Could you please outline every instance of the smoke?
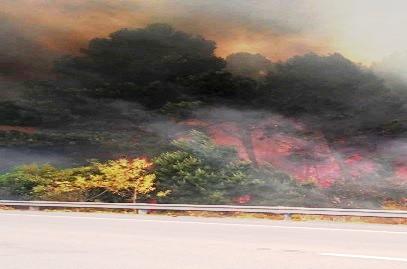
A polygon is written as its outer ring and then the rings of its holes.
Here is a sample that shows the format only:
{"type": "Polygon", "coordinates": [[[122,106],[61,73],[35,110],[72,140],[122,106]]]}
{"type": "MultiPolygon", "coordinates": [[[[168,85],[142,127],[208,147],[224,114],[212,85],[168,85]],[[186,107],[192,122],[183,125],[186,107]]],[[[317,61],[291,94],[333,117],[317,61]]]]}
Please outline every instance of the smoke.
{"type": "Polygon", "coordinates": [[[79,48],[84,46],[88,40],[96,36],[103,36],[121,28],[134,28],[157,22],[169,23],[179,29],[196,34],[200,34],[216,41],[219,45],[218,54],[222,56],[241,51],[258,52],[277,59],[283,59],[295,54],[304,53],[310,51],[321,51],[317,40],[313,41],[301,35],[305,25],[310,25],[308,16],[293,16],[292,12],[294,8],[304,9],[306,5],[297,1],[287,4],[282,1],[270,1],[265,5],[264,1],[238,0],[232,5],[226,1],[158,1],[114,1],[110,0],[88,1],[65,1],[61,0],[51,1],[42,0],[34,1],[25,0],[15,1],[6,0],[0,3],[0,8],[9,14],[13,15],[15,24],[23,25],[31,38],[51,51],[67,53],[77,53],[79,48]]]}
{"type": "Polygon", "coordinates": [[[311,51],[321,54],[339,52],[357,62],[369,63],[382,58],[396,51],[404,50],[407,46],[407,36],[401,25],[405,25],[407,18],[403,15],[407,2],[400,0],[390,2],[377,0],[344,1],[324,0],[310,1],[300,0],[290,1],[274,0],[270,1],[250,0],[237,0],[232,2],[224,0],[193,1],[185,0],[176,1],[164,0],[158,1],[136,0],[92,0],[88,1],[70,0],[3,0],[0,4],[0,75],[16,75],[30,77],[47,67],[57,55],[78,53],[80,48],[85,46],[90,39],[99,36],[104,36],[121,28],[136,28],[157,22],[169,23],[178,29],[195,34],[200,34],[218,43],[217,54],[222,57],[239,52],[259,53],[274,61],[284,60],[294,55],[307,53],[311,51]]]}
{"type": "Polygon", "coordinates": [[[188,134],[189,130],[196,130],[206,133],[218,144],[229,146],[236,148],[240,158],[251,161],[255,166],[272,165],[277,169],[290,173],[300,181],[312,181],[326,187],[339,179],[358,179],[368,177],[373,181],[369,184],[374,184],[375,178],[388,176],[405,177],[407,169],[406,141],[399,139],[385,139],[377,137],[352,137],[345,141],[328,141],[322,132],[315,128],[316,124],[313,118],[303,119],[285,117],[278,114],[259,110],[240,110],[224,107],[213,107],[199,109],[188,119],[176,123],[160,119],[149,125],[150,128],[164,137],[173,139],[188,134]]]}
{"type": "Polygon", "coordinates": [[[66,163],[72,161],[69,157],[61,153],[54,152],[50,151],[40,150],[18,149],[0,148],[0,172],[6,171],[12,167],[25,164],[29,164],[34,163],[39,164],[43,164],[47,163],[55,165],[66,165],[66,163]]]}
{"type": "Polygon", "coordinates": [[[240,53],[236,53],[228,56],[226,59],[227,65],[225,69],[235,75],[253,78],[254,79],[260,80],[266,76],[266,75],[275,70],[275,68],[270,60],[260,54],[240,53]]]}
{"type": "Polygon", "coordinates": [[[29,35],[29,29],[24,29],[25,26],[17,23],[12,19],[4,14],[0,12],[0,76],[9,80],[29,79],[39,75],[44,75],[44,71],[48,70],[52,58],[52,54],[44,48],[29,35]]]}
{"type": "Polygon", "coordinates": [[[372,69],[376,74],[384,79],[388,87],[402,94],[407,95],[407,51],[395,53],[372,65],[372,69]]]}
{"type": "Polygon", "coordinates": [[[22,81],[30,79],[47,78],[55,54],[49,51],[31,37],[30,31],[30,27],[23,24],[18,23],[9,16],[0,12],[0,100],[11,99],[17,98],[24,88],[22,81]]]}
{"type": "MultiPolygon", "coordinates": [[[[355,1],[319,0],[312,1],[256,0],[203,0],[199,1],[181,0],[88,0],[1,0],[0,8],[0,99],[13,98],[22,86],[19,82],[28,79],[46,79],[51,75],[53,60],[65,54],[78,54],[91,38],[103,37],[122,28],[139,28],[155,22],[167,23],[182,31],[200,35],[217,42],[217,55],[224,57],[233,53],[244,52],[263,55],[267,58],[258,57],[267,67],[262,67],[251,77],[268,69],[268,58],[273,63],[286,60],[295,55],[313,52],[326,55],[337,51],[353,61],[367,65],[395,52],[407,50],[407,34],[402,26],[407,24],[405,13],[407,3],[403,0],[386,1],[382,0],[363,0],[355,1]]],[[[270,163],[280,169],[290,172],[300,179],[314,178],[322,184],[330,184],[334,178],[346,175],[356,177],[362,173],[368,173],[386,169],[400,174],[407,173],[406,140],[386,140],[368,136],[363,143],[377,145],[373,150],[353,142],[332,145],[322,133],[307,126],[306,121],[317,122],[309,118],[302,122],[265,111],[242,111],[226,108],[203,109],[194,114],[191,119],[176,123],[144,110],[136,104],[122,101],[108,104],[104,99],[98,103],[88,103],[78,119],[82,120],[77,128],[94,135],[103,132],[109,133],[111,144],[124,144],[129,141],[144,144],[150,137],[132,137],[138,127],[160,134],[165,138],[172,139],[189,129],[199,129],[205,131],[218,143],[237,147],[241,157],[259,165],[270,163]],[[385,167],[376,159],[392,157],[391,168],[385,167]],[[89,121],[87,126],[83,128],[85,120],[89,121]]],[[[56,164],[70,161],[60,153],[0,149],[0,170],[17,164],[35,162],[41,163],[50,162],[56,164]]],[[[405,89],[407,82],[407,61],[405,56],[397,54],[374,66],[374,70],[386,79],[389,86],[405,89]]],[[[378,109],[370,121],[376,121],[383,112],[378,109]]],[[[340,79],[338,68],[334,67],[332,77],[340,79]]],[[[65,103],[69,112],[75,114],[70,104],[65,103]]],[[[344,130],[347,126],[338,124],[336,128],[344,130]]],[[[66,130],[76,127],[67,123],[66,130]]],[[[142,152],[138,147],[136,153],[142,152]]],[[[321,73],[315,72],[319,78],[321,73]]]]}

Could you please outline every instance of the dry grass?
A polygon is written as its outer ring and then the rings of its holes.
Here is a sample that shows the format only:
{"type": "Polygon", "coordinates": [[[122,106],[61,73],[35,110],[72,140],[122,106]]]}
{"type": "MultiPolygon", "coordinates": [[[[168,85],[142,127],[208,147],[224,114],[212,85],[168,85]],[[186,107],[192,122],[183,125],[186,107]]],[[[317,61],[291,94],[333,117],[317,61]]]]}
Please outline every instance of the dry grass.
{"type": "Polygon", "coordinates": [[[43,209],[40,211],[49,212],[67,212],[86,213],[108,213],[127,214],[135,214],[135,212],[134,210],[126,209],[104,209],[86,208],[46,208],[48,209],[43,209]]]}
{"type": "Polygon", "coordinates": [[[383,209],[388,210],[403,210],[407,211],[407,205],[403,205],[393,201],[386,201],[383,206],[383,209]]]}
{"type": "Polygon", "coordinates": [[[14,210],[14,208],[2,205],[0,205],[0,210],[14,210]]]}
{"type": "Polygon", "coordinates": [[[189,216],[209,218],[253,218],[260,219],[279,220],[283,220],[285,216],[279,215],[270,214],[256,213],[234,212],[219,212],[197,211],[167,211],[163,212],[157,212],[153,214],[158,215],[164,215],[176,217],[181,216],[189,216]]]}
{"type": "MultiPolygon", "coordinates": [[[[407,219],[401,218],[388,218],[366,217],[344,216],[334,216],[312,215],[293,214],[291,217],[291,221],[324,221],[335,222],[358,223],[385,224],[402,225],[407,225],[407,219]]],[[[193,211],[177,212],[171,211],[166,212],[160,212],[155,214],[160,215],[167,215],[175,217],[182,216],[208,217],[223,218],[245,218],[256,219],[279,220],[283,220],[285,215],[281,215],[258,213],[228,212],[213,212],[193,211]]]]}
{"type": "Polygon", "coordinates": [[[292,216],[292,220],[295,221],[323,221],[338,222],[355,223],[359,223],[382,224],[403,225],[407,225],[407,219],[403,218],[389,218],[367,217],[344,216],[334,216],[312,215],[305,215],[293,214],[292,216]]]}

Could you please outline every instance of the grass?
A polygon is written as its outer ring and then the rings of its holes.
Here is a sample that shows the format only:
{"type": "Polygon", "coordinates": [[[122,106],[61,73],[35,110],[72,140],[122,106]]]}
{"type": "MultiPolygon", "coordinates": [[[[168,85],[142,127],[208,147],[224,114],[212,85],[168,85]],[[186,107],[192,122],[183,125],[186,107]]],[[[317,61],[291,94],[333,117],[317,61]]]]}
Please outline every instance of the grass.
{"type": "MultiPolygon", "coordinates": [[[[301,222],[314,221],[336,222],[349,223],[359,223],[382,224],[403,225],[407,225],[407,219],[403,218],[389,218],[367,217],[343,216],[333,216],[315,215],[311,215],[293,214],[291,217],[291,221],[301,222]]],[[[208,217],[217,218],[242,218],[255,219],[278,220],[284,220],[284,215],[280,215],[259,213],[230,212],[214,212],[192,211],[178,212],[165,212],[155,213],[158,215],[170,215],[175,217],[180,216],[208,217]]]]}

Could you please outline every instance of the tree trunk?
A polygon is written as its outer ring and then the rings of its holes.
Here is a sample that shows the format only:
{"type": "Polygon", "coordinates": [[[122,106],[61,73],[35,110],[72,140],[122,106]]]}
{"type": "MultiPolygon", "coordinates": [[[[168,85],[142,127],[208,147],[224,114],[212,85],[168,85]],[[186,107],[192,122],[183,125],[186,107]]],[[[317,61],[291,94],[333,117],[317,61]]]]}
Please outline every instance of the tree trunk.
{"type": "Polygon", "coordinates": [[[240,138],[245,149],[249,159],[253,164],[256,167],[258,167],[258,162],[256,156],[252,139],[252,133],[251,126],[249,125],[244,124],[243,126],[240,126],[240,138]]]}
{"type": "Polygon", "coordinates": [[[137,198],[138,194],[137,189],[135,189],[133,193],[132,202],[132,203],[136,203],[137,201],[138,196],[137,198]]]}

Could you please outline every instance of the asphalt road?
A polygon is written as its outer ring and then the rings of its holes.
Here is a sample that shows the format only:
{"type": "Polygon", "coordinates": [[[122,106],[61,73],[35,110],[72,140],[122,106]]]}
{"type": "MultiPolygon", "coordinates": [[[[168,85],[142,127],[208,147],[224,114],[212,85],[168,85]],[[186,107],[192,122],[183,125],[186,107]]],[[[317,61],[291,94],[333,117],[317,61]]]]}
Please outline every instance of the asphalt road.
{"type": "Polygon", "coordinates": [[[407,269],[407,226],[325,223],[230,219],[211,219],[185,217],[143,216],[112,214],[66,213],[17,211],[0,211],[0,269],[119,269],[123,268],[142,269],[242,269],[348,269],[368,268],[373,269],[407,269]]]}

